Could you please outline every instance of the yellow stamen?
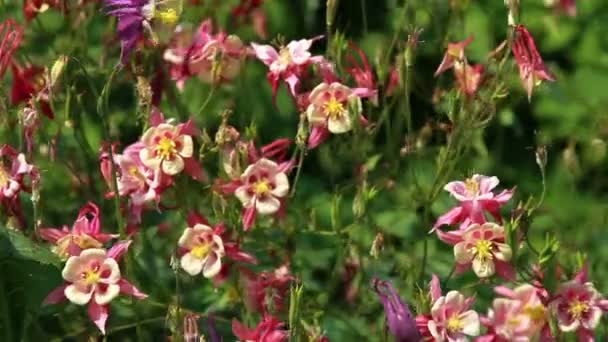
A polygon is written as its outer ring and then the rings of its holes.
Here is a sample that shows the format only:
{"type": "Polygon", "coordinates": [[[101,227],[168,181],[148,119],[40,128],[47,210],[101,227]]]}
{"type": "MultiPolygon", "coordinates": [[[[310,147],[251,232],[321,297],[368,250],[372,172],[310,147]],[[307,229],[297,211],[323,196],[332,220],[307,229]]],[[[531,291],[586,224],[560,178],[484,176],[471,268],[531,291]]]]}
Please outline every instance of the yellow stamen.
{"type": "Polygon", "coordinates": [[[211,249],[211,245],[206,243],[204,244],[198,245],[193,248],[190,252],[194,257],[198,259],[202,259],[206,257],[209,253],[211,249]]]}
{"type": "Polygon", "coordinates": [[[583,316],[589,309],[589,307],[587,303],[582,302],[578,300],[575,300],[570,306],[568,310],[575,320],[580,320],[583,316]]]}
{"type": "Polygon", "coordinates": [[[543,322],[545,321],[546,315],[546,310],[544,306],[540,304],[539,305],[531,306],[525,306],[523,310],[525,314],[529,316],[531,320],[538,323],[543,322]]]}
{"type": "Polygon", "coordinates": [[[168,9],[166,10],[157,12],[157,18],[164,24],[169,25],[173,25],[178,21],[179,17],[175,9],[168,9]]]}
{"type": "Polygon", "coordinates": [[[291,63],[291,53],[289,49],[284,47],[280,50],[278,60],[280,65],[287,65],[291,63]]]}
{"type": "Polygon", "coordinates": [[[85,283],[89,285],[93,285],[98,283],[100,279],[100,277],[99,273],[92,270],[89,270],[85,272],[84,279],[85,283]]]}
{"type": "Polygon", "coordinates": [[[481,239],[476,242],[474,247],[472,249],[472,253],[477,255],[482,261],[492,260],[493,256],[492,255],[492,242],[490,241],[481,239]]]}
{"type": "Polygon", "coordinates": [[[271,188],[269,182],[265,180],[261,180],[254,183],[253,188],[254,193],[258,195],[262,195],[267,193],[270,192],[271,188]]]}
{"type": "Polygon", "coordinates": [[[164,137],[162,137],[158,143],[155,150],[157,154],[157,158],[158,157],[165,159],[171,159],[174,155],[176,152],[176,142],[171,139],[164,137]]]}
{"type": "Polygon", "coordinates": [[[478,181],[477,181],[472,178],[469,178],[465,180],[465,188],[468,194],[474,195],[478,194],[479,190],[479,185],[478,181]]]}
{"type": "Polygon", "coordinates": [[[447,323],[447,327],[448,331],[453,333],[455,332],[459,332],[461,331],[463,327],[463,323],[461,319],[456,315],[453,315],[448,319],[447,323]]]}
{"type": "Polygon", "coordinates": [[[2,188],[6,186],[9,183],[10,179],[9,175],[4,168],[3,162],[1,160],[0,162],[0,188],[2,188]]]}
{"type": "Polygon", "coordinates": [[[328,101],[326,102],[325,107],[325,114],[329,117],[333,119],[337,119],[341,117],[343,114],[345,110],[344,109],[344,105],[340,102],[335,99],[335,97],[333,97],[328,101]]]}

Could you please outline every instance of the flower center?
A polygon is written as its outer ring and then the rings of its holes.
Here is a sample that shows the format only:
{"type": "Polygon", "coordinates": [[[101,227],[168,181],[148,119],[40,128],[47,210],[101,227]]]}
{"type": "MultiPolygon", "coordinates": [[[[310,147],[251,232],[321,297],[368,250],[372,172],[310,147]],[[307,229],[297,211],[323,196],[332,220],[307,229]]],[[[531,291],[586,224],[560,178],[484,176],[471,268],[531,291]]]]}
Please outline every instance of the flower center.
{"type": "Polygon", "coordinates": [[[462,320],[456,315],[453,315],[448,319],[447,324],[447,330],[452,333],[456,332],[460,332],[462,330],[463,326],[462,320]]]}
{"type": "Polygon", "coordinates": [[[279,64],[283,65],[285,66],[290,64],[292,60],[290,50],[287,48],[285,47],[280,50],[278,60],[279,64]]]}
{"type": "Polygon", "coordinates": [[[475,247],[473,247],[473,253],[478,255],[477,256],[482,260],[491,260],[492,258],[492,242],[488,240],[486,240],[480,239],[482,240],[478,240],[475,244],[475,247]]]}
{"type": "Polygon", "coordinates": [[[203,244],[198,245],[193,248],[190,253],[196,258],[198,259],[202,259],[206,257],[209,253],[211,249],[211,245],[207,243],[203,243],[203,244]]]}
{"type": "Polygon", "coordinates": [[[93,285],[98,283],[100,279],[100,274],[97,272],[99,271],[91,270],[87,270],[83,275],[84,282],[88,285],[93,285]]]}
{"type": "Polygon", "coordinates": [[[172,9],[166,9],[168,10],[159,11],[156,15],[156,16],[163,24],[168,25],[173,25],[178,21],[179,17],[176,10],[172,9]]]}
{"type": "Polygon", "coordinates": [[[544,306],[539,304],[540,305],[530,306],[525,306],[523,310],[525,314],[529,316],[532,321],[537,322],[544,322],[545,318],[545,315],[546,311],[544,306]]]}
{"type": "Polygon", "coordinates": [[[253,186],[253,190],[256,195],[263,195],[271,191],[271,186],[267,180],[260,180],[256,182],[255,182],[253,186]]]}
{"type": "Polygon", "coordinates": [[[176,142],[171,139],[166,137],[162,137],[159,142],[158,142],[155,150],[156,154],[156,156],[161,158],[164,159],[172,159],[174,155],[175,153],[176,155],[176,142]]]}
{"type": "Polygon", "coordinates": [[[341,117],[343,115],[344,111],[344,105],[340,102],[335,99],[335,97],[331,97],[331,99],[325,103],[325,113],[329,118],[333,119],[337,119],[341,117]]]}
{"type": "Polygon", "coordinates": [[[465,180],[465,188],[467,193],[471,195],[475,195],[478,194],[479,190],[479,183],[475,180],[471,178],[469,178],[465,180]]]}
{"type": "Polygon", "coordinates": [[[570,306],[569,311],[568,309],[569,312],[575,320],[580,320],[583,316],[589,309],[589,307],[587,303],[579,301],[580,300],[575,300],[570,306]]]}
{"type": "Polygon", "coordinates": [[[9,183],[10,179],[8,172],[4,169],[4,166],[2,161],[0,161],[0,189],[3,188],[9,183]]]}

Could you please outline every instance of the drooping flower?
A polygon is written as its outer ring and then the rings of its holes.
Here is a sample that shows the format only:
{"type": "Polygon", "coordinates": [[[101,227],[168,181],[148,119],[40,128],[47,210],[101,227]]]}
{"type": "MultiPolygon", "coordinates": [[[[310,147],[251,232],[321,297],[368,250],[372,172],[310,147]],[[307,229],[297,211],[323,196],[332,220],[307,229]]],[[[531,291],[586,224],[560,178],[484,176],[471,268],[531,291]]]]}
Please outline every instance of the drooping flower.
{"type": "Polygon", "coordinates": [[[24,227],[25,221],[21,207],[21,203],[19,197],[21,191],[30,192],[30,186],[38,182],[39,178],[39,173],[37,168],[33,164],[28,164],[23,153],[20,153],[9,145],[2,145],[0,148],[0,203],[6,210],[9,216],[13,216],[18,219],[20,226],[24,227]]]}
{"type": "Polygon", "coordinates": [[[441,63],[436,71],[434,75],[437,76],[442,73],[460,63],[466,63],[466,58],[464,52],[465,48],[473,41],[474,37],[470,35],[470,37],[463,41],[455,43],[449,43],[445,54],[441,63]]]}
{"type": "Polygon", "coordinates": [[[564,283],[560,285],[550,305],[552,310],[557,317],[559,329],[564,332],[576,332],[579,337],[579,341],[594,341],[593,332],[600,322],[603,312],[608,311],[608,300],[603,297],[595,288],[592,282],[588,282],[587,268],[586,264],[581,271],[577,273],[573,280],[564,283]]]}
{"type": "Polygon", "coordinates": [[[44,76],[45,72],[45,68],[39,66],[27,64],[24,68],[16,63],[11,63],[11,70],[13,77],[11,92],[11,104],[16,105],[32,101],[36,101],[45,115],[50,119],[54,119],[54,114],[50,106],[48,99],[47,86],[47,82],[44,76]]]}
{"type": "Polygon", "coordinates": [[[0,24],[0,79],[2,79],[8,67],[11,63],[13,59],[13,55],[15,51],[19,46],[23,37],[23,28],[12,19],[9,18],[0,24]]]}
{"type": "Polygon", "coordinates": [[[103,247],[103,245],[113,239],[119,236],[116,234],[106,234],[101,231],[101,220],[99,208],[95,203],[91,202],[82,207],[70,231],[67,226],[63,226],[62,229],[48,228],[40,229],[40,237],[54,244],[52,251],[61,257],[66,259],[71,256],[78,256],[84,250],[94,248],[98,249],[103,247]]]}
{"type": "Polygon", "coordinates": [[[243,286],[245,293],[245,303],[249,310],[256,311],[264,314],[277,313],[281,312],[286,306],[290,285],[296,278],[290,274],[289,265],[283,265],[271,271],[264,271],[256,274],[246,269],[241,270],[243,286]]]}
{"type": "Polygon", "coordinates": [[[407,303],[403,302],[390,282],[386,281],[380,281],[376,279],[374,282],[374,289],[384,307],[388,329],[398,342],[416,342],[421,341],[421,337],[418,331],[414,317],[411,312],[407,303]]]}
{"type": "Polygon", "coordinates": [[[148,296],[141,292],[126,280],[122,278],[118,263],[121,257],[128,249],[131,241],[123,241],[117,243],[109,250],[94,248],[84,250],[77,256],[71,256],[67,261],[62,272],[65,283],[51,292],[44,301],[47,304],[55,304],[67,300],[78,305],[88,305],[88,315],[104,335],[106,322],[109,315],[109,303],[121,293],[140,299],[144,299],[148,296]]]}
{"type": "Polygon", "coordinates": [[[349,47],[357,52],[360,62],[358,62],[356,57],[352,53],[346,56],[350,64],[350,66],[346,70],[353,78],[359,88],[367,89],[371,92],[377,93],[371,97],[371,102],[376,105],[378,104],[376,80],[375,79],[373,70],[370,65],[367,57],[363,51],[358,46],[351,42],[350,41],[349,47]]]}
{"type": "Polygon", "coordinates": [[[152,27],[153,21],[157,21],[166,26],[172,26],[176,24],[182,11],[182,0],[103,0],[109,15],[118,18],[117,33],[121,43],[121,63],[126,64],[131,53],[137,43],[144,36],[144,31],[148,31],[154,41],[158,40],[152,27]]]}
{"type": "Polygon", "coordinates": [[[367,122],[362,116],[362,110],[361,97],[375,96],[376,91],[365,88],[350,88],[338,82],[327,83],[323,82],[314,88],[308,97],[310,103],[307,109],[307,117],[311,127],[311,132],[308,143],[308,148],[315,148],[320,144],[328,137],[329,133],[338,134],[345,133],[353,129],[353,120],[359,120],[363,123],[367,122]]]}
{"type": "Polygon", "coordinates": [[[254,163],[248,166],[240,177],[240,184],[235,191],[235,195],[241,202],[245,210],[244,219],[244,229],[248,230],[254,222],[256,213],[263,215],[268,215],[275,214],[282,206],[281,200],[288,194],[289,188],[289,181],[286,174],[286,169],[280,167],[280,165],[266,158],[261,158],[254,163]]]}
{"type": "Polygon", "coordinates": [[[145,132],[140,140],[145,146],[139,151],[139,157],[144,165],[155,171],[159,171],[169,176],[174,176],[184,171],[196,179],[200,179],[203,176],[200,167],[193,158],[193,142],[192,138],[197,132],[193,125],[192,121],[182,124],[175,125],[160,121],[145,132]]]}
{"type": "Polygon", "coordinates": [[[462,268],[467,268],[472,266],[473,270],[478,277],[483,278],[490,277],[496,273],[500,276],[508,280],[513,279],[514,273],[513,269],[509,262],[511,260],[512,252],[511,247],[505,243],[504,227],[489,222],[482,225],[478,224],[473,224],[463,231],[461,240],[454,245],[454,253],[457,264],[462,268]]]}
{"type": "Polygon", "coordinates": [[[482,82],[485,67],[481,64],[470,65],[467,63],[456,63],[454,67],[454,72],[459,89],[461,92],[469,96],[473,96],[477,91],[482,82]]]}
{"type": "Polygon", "coordinates": [[[508,190],[504,190],[500,193],[496,195],[492,191],[499,183],[498,177],[491,177],[475,174],[464,181],[454,181],[445,185],[444,189],[460,202],[459,206],[452,209],[445,214],[439,217],[433,227],[432,232],[443,225],[449,225],[460,224],[460,230],[467,228],[471,223],[484,224],[486,220],[484,212],[488,212],[499,222],[501,222],[500,209],[513,195],[514,189],[508,190]]]}
{"type": "Polygon", "coordinates": [[[295,97],[297,95],[299,82],[310,65],[324,61],[323,56],[312,56],[309,50],[313,42],[321,38],[321,36],[310,39],[304,39],[296,41],[292,41],[285,46],[281,47],[278,52],[275,48],[269,45],[261,45],[254,43],[251,44],[257,58],[270,68],[267,76],[272,88],[274,102],[278,88],[280,79],[287,83],[291,95],[295,97]]]}
{"type": "Polygon", "coordinates": [[[191,38],[183,27],[177,27],[176,35],[172,46],[165,51],[163,57],[171,66],[171,78],[177,82],[178,88],[182,88],[185,80],[196,75],[203,81],[209,83],[228,81],[234,79],[239,73],[243,57],[246,50],[239,37],[221,32],[212,35],[213,27],[211,20],[205,20],[191,38]]]}
{"type": "Polygon", "coordinates": [[[542,80],[555,81],[555,77],[545,65],[543,60],[538,51],[533,38],[529,31],[522,25],[518,25],[515,29],[515,38],[513,41],[512,50],[518,64],[521,81],[528,94],[528,99],[531,99],[534,87],[540,84],[542,80]]]}
{"type": "Polygon", "coordinates": [[[223,242],[220,236],[221,232],[216,232],[211,227],[201,224],[197,224],[192,227],[186,228],[179,240],[178,244],[180,248],[184,250],[184,254],[180,257],[180,265],[187,273],[193,276],[202,272],[205,278],[212,278],[220,272],[221,268],[221,260],[225,253],[224,249],[223,242]]]}
{"type": "Polygon", "coordinates": [[[284,342],[288,341],[289,335],[289,331],[284,329],[285,324],[277,319],[267,314],[260,323],[254,328],[249,328],[233,318],[232,325],[232,330],[235,336],[242,341],[265,342],[284,342]]]}

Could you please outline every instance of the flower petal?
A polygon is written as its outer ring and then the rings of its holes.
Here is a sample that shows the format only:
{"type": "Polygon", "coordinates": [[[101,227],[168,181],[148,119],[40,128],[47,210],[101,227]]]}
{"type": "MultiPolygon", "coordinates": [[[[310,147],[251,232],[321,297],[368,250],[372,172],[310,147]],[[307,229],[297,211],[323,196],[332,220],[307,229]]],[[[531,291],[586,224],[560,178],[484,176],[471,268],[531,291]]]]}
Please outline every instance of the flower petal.
{"type": "Polygon", "coordinates": [[[185,165],[184,161],[182,157],[178,155],[176,155],[171,159],[163,159],[161,165],[162,171],[166,174],[171,176],[175,175],[179,173],[183,170],[185,165]]]}
{"type": "Polygon", "coordinates": [[[281,205],[280,201],[277,199],[271,196],[267,196],[267,197],[263,199],[257,198],[255,202],[256,209],[259,214],[264,215],[268,215],[276,213],[279,209],[281,205]]]}
{"type": "Polygon", "coordinates": [[[482,278],[486,278],[491,276],[495,274],[495,265],[493,261],[488,259],[482,259],[478,257],[473,259],[472,266],[473,270],[478,277],[482,278]]]}
{"type": "Polygon", "coordinates": [[[105,291],[100,291],[100,289],[98,286],[95,292],[95,302],[100,305],[103,305],[107,304],[113,300],[120,292],[120,286],[116,284],[112,284],[108,285],[105,291]]]}
{"type": "Polygon", "coordinates": [[[87,312],[89,317],[99,329],[104,336],[105,334],[105,327],[107,319],[109,316],[109,310],[108,306],[104,305],[100,305],[91,300],[91,303],[89,304],[87,312]]]}
{"type": "Polygon", "coordinates": [[[471,262],[474,256],[474,254],[467,247],[467,243],[465,242],[458,242],[454,247],[454,251],[455,261],[460,264],[467,264],[471,262]]]}
{"type": "Polygon", "coordinates": [[[202,271],[203,267],[203,260],[200,259],[193,256],[192,254],[188,252],[181,257],[180,262],[181,267],[189,274],[193,276],[197,275],[198,274],[202,271]]]}
{"type": "Polygon", "coordinates": [[[274,196],[278,197],[282,197],[286,196],[289,190],[289,181],[285,173],[281,172],[275,175],[274,182],[274,188],[271,192],[274,196]]]}
{"type": "Polygon", "coordinates": [[[193,153],[193,141],[191,136],[187,135],[181,135],[175,140],[180,143],[181,147],[177,151],[181,156],[185,158],[189,158],[192,157],[193,153]]]}
{"type": "Polygon", "coordinates": [[[70,284],[65,288],[64,292],[65,296],[69,301],[78,305],[83,305],[87,304],[90,300],[92,296],[93,292],[93,288],[91,288],[89,292],[85,292],[78,286],[74,284],[70,284]]]}
{"type": "Polygon", "coordinates": [[[480,331],[480,322],[478,313],[472,310],[461,313],[459,318],[462,325],[462,329],[461,332],[466,335],[475,336],[479,335],[480,331]]]}
{"type": "Polygon", "coordinates": [[[221,258],[216,254],[218,253],[210,253],[208,257],[207,257],[203,266],[203,276],[206,278],[211,278],[218,274],[220,272],[221,268],[221,258]]]}

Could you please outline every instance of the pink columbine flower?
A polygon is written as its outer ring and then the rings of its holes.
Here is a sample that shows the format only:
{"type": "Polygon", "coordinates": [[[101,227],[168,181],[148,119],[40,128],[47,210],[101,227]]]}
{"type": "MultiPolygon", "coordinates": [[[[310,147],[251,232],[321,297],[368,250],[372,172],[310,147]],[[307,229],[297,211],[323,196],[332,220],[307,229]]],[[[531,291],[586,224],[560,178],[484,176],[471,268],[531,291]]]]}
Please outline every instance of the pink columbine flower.
{"type": "Polygon", "coordinates": [[[118,264],[120,258],[127,251],[131,241],[117,242],[110,250],[95,248],[83,250],[78,256],[71,256],[67,261],[62,272],[65,283],[51,292],[44,301],[47,304],[55,304],[67,300],[78,305],[88,305],[88,314],[90,318],[97,326],[104,335],[105,333],[105,326],[109,313],[109,303],[121,293],[129,295],[142,300],[148,296],[141,292],[137,288],[121,277],[121,273],[118,264]]]}
{"type": "Polygon", "coordinates": [[[323,56],[312,56],[309,50],[314,41],[323,37],[321,36],[310,39],[304,39],[296,41],[292,41],[285,46],[281,47],[278,52],[275,48],[269,45],[261,45],[254,43],[251,44],[257,58],[270,68],[267,77],[272,87],[273,97],[273,102],[276,97],[277,90],[281,79],[287,83],[291,95],[295,97],[297,94],[297,90],[300,80],[310,65],[324,61],[323,56]]]}
{"type": "Polygon", "coordinates": [[[256,328],[248,328],[238,321],[234,319],[232,322],[232,330],[234,334],[238,339],[243,341],[264,342],[284,342],[288,341],[289,335],[289,331],[284,329],[285,324],[277,319],[269,315],[266,315],[256,328]]]}
{"type": "Polygon", "coordinates": [[[4,207],[9,217],[12,216],[18,220],[21,227],[25,227],[25,218],[22,211],[19,195],[22,191],[30,192],[30,185],[36,184],[39,180],[39,173],[37,168],[33,164],[28,164],[23,153],[20,153],[9,145],[0,145],[0,205],[4,207]],[[26,184],[26,177],[29,182],[26,184]]]}
{"type": "Polygon", "coordinates": [[[199,180],[203,178],[202,171],[200,167],[193,157],[193,143],[192,136],[198,133],[191,120],[182,124],[174,125],[165,121],[161,113],[155,110],[151,117],[152,127],[147,130],[142,136],[141,141],[144,145],[139,154],[140,159],[144,165],[157,172],[161,172],[166,175],[173,176],[178,174],[184,171],[195,179],[199,180]]]}
{"type": "Polygon", "coordinates": [[[288,297],[290,285],[296,279],[291,273],[287,264],[270,271],[264,271],[256,274],[245,268],[241,271],[243,285],[245,290],[245,303],[248,309],[266,314],[273,312],[281,312],[285,307],[288,297]]]}
{"type": "Polygon", "coordinates": [[[460,91],[468,96],[472,96],[475,95],[481,84],[483,80],[484,71],[485,67],[481,64],[470,65],[467,63],[456,63],[454,67],[454,72],[458,86],[460,91]]]}
{"type": "Polygon", "coordinates": [[[371,97],[371,101],[374,105],[378,105],[378,98],[376,88],[376,83],[373,70],[370,65],[367,57],[363,51],[358,46],[351,42],[349,42],[349,47],[358,53],[360,61],[360,64],[352,53],[346,56],[350,64],[350,66],[346,70],[354,79],[358,87],[365,89],[376,94],[371,97]]]}
{"type": "Polygon", "coordinates": [[[465,48],[473,41],[474,37],[472,36],[461,42],[453,43],[449,43],[445,54],[441,63],[436,71],[434,75],[437,76],[442,73],[460,63],[466,63],[466,58],[464,52],[465,48]]]}
{"type": "Polygon", "coordinates": [[[113,239],[119,236],[116,234],[106,234],[101,231],[101,220],[99,208],[95,203],[91,202],[82,207],[70,231],[66,225],[62,229],[48,228],[40,229],[40,237],[54,244],[52,251],[61,257],[66,259],[71,256],[79,256],[83,250],[94,248],[98,249],[103,247],[103,245],[113,239]]]}
{"type": "Polygon", "coordinates": [[[500,209],[513,195],[514,189],[508,190],[504,190],[500,193],[496,195],[492,191],[499,183],[498,177],[491,177],[475,174],[464,181],[454,181],[447,184],[444,189],[460,202],[459,206],[452,209],[445,214],[439,217],[433,227],[432,232],[443,225],[452,225],[460,223],[460,229],[462,230],[468,227],[472,223],[477,223],[482,224],[486,222],[484,212],[488,212],[499,222],[501,222],[500,209]]]}
{"type": "Polygon", "coordinates": [[[219,234],[210,227],[202,224],[197,224],[191,227],[186,228],[179,240],[178,244],[180,248],[184,250],[184,254],[180,257],[180,265],[187,273],[193,276],[200,274],[202,270],[204,278],[211,278],[215,276],[220,272],[222,265],[221,260],[225,253],[223,242],[219,234]]]}
{"type": "Polygon", "coordinates": [[[262,158],[247,167],[240,177],[240,184],[235,191],[235,195],[241,202],[245,209],[244,218],[244,229],[248,230],[254,222],[256,214],[265,215],[275,214],[282,206],[281,200],[288,194],[289,188],[289,181],[286,174],[286,169],[280,167],[280,165],[266,158],[262,158]]]}
{"type": "Polygon", "coordinates": [[[590,342],[594,341],[593,332],[600,322],[603,312],[608,310],[608,301],[597,291],[592,283],[588,281],[587,268],[586,264],[581,271],[577,273],[573,280],[561,284],[550,305],[557,318],[559,329],[564,332],[577,332],[580,341],[590,342]]]}
{"type": "Polygon", "coordinates": [[[454,252],[455,258],[460,270],[466,269],[472,266],[473,270],[478,277],[483,278],[492,277],[495,273],[508,280],[513,279],[514,273],[513,269],[509,262],[511,260],[512,252],[511,247],[505,243],[504,227],[489,222],[482,225],[478,224],[473,224],[463,231],[461,240],[454,244],[454,252]]]}
{"type": "Polygon", "coordinates": [[[540,84],[542,80],[555,81],[555,77],[554,76],[545,65],[543,60],[538,51],[533,38],[529,31],[522,25],[518,25],[515,29],[515,38],[512,46],[512,50],[518,64],[521,81],[528,94],[528,99],[530,99],[532,95],[534,87],[540,84]]]}
{"type": "Polygon", "coordinates": [[[8,67],[13,61],[13,55],[14,53],[20,45],[23,38],[23,27],[19,25],[16,21],[10,18],[0,23],[0,79],[2,79],[8,67]]]}
{"type": "Polygon", "coordinates": [[[198,76],[203,82],[212,83],[232,80],[238,75],[246,49],[239,37],[221,32],[213,34],[213,26],[211,20],[207,20],[202,23],[193,37],[189,38],[183,29],[179,26],[173,45],[164,52],[163,59],[171,64],[171,78],[177,82],[178,88],[182,89],[185,80],[193,76],[198,76]]]}

